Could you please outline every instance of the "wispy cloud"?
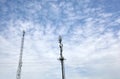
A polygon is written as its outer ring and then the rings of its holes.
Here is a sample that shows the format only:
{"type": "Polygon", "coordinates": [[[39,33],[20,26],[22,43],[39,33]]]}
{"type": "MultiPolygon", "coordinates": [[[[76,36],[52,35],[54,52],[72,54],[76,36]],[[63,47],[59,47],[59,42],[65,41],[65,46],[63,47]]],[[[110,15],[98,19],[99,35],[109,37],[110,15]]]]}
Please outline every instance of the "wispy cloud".
{"type": "MultiPolygon", "coordinates": [[[[25,41],[23,58],[22,75],[22,79],[28,79],[26,78],[37,79],[42,78],[46,79],[50,78],[59,79],[61,78],[61,74],[60,65],[59,61],[57,60],[59,57],[58,36],[62,34],[64,47],[63,49],[65,51],[63,52],[66,59],[65,62],[66,78],[73,79],[81,79],[79,78],[86,79],[119,79],[120,69],[120,54],[119,50],[120,46],[120,27],[119,29],[120,21],[119,12],[116,8],[116,12],[108,11],[110,9],[103,3],[106,1],[101,0],[100,3],[90,0],[75,0],[77,1],[72,0],[68,1],[66,0],[62,1],[54,0],[37,1],[37,0],[33,1],[15,0],[17,1],[0,0],[0,17],[1,15],[0,22],[0,45],[1,43],[0,50],[0,79],[12,79],[16,78],[16,72],[18,64],[20,47],[22,34],[22,30],[26,30],[25,41]]],[[[115,3],[110,6],[112,7],[117,4],[115,3]]],[[[112,1],[114,0],[109,0],[112,1]]]]}

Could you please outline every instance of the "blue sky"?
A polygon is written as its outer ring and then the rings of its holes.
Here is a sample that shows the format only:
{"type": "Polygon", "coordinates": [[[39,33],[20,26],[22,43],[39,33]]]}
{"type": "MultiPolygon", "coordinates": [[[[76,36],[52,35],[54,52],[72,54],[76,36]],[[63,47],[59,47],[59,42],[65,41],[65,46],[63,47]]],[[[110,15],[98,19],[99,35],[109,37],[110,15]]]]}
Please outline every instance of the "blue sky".
{"type": "Polygon", "coordinates": [[[23,59],[22,74],[22,79],[61,79],[61,73],[60,62],[57,60],[59,57],[58,35],[62,35],[64,47],[63,49],[64,57],[66,58],[65,63],[66,79],[120,79],[120,22],[120,10],[119,3],[120,5],[120,0],[27,0],[0,0],[0,79],[16,79],[16,73],[18,65],[19,56],[22,32],[24,30],[26,31],[25,40],[23,59]]]}

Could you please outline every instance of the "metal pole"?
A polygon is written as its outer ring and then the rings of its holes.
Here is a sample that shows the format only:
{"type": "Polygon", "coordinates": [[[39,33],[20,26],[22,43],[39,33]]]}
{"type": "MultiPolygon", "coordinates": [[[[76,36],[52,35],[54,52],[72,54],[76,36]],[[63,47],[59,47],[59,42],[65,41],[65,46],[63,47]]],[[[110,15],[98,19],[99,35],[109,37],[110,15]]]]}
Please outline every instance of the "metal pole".
{"type": "Polygon", "coordinates": [[[23,53],[24,41],[25,31],[23,31],[23,34],[21,42],[21,46],[19,59],[18,69],[17,72],[16,79],[21,79],[21,74],[22,62],[22,57],[23,53]]]}
{"type": "Polygon", "coordinates": [[[63,37],[59,36],[59,42],[60,52],[60,56],[59,60],[61,61],[61,65],[62,75],[62,79],[65,79],[65,73],[64,64],[64,60],[65,60],[62,53],[63,51],[63,49],[62,38],[63,37]]]}

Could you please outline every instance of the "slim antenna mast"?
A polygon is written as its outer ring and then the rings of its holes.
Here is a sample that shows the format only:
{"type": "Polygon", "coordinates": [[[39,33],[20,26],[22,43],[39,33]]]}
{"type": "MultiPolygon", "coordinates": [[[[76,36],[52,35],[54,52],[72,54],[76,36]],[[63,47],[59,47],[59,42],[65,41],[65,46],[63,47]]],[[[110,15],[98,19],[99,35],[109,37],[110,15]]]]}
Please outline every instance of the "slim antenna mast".
{"type": "Polygon", "coordinates": [[[23,53],[24,41],[25,31],[23,31],[23,34],[21,42],[21,46],[19,59],[18,70],[17,69],[16,79],[21,79],[21,74],[22,62],[22,57],[23,53]]]}
{"type": "Polygon", "coordinates": [[[59,60],[61,61],[61,65],[62,73],[62,79],[65,79],[65,73],[64,64],[64,60],[65,60],[62,53],[63,51],[63,49],[62,38],[63,37],[59,36],[59,42],[60,52],[60,56],[59,60]]]}

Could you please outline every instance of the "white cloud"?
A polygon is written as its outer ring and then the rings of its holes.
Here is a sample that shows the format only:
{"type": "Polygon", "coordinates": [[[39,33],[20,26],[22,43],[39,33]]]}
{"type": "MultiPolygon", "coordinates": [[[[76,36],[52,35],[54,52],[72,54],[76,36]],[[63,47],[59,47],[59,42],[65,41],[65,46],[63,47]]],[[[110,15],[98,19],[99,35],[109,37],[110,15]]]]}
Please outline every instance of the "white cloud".
{"type": "Polygon", "coordinates": [[[86,79],[115,79],[113,78],[119,79],[120,69],[119,63],[120,59],[120,54],[119,50],[120,46],[119,40],[120,40],[119,36],[120,36],[119,32],[117,32],[118,37],[114,35],[113,27],[119,20],[119,19],[115,17],[113,18],[111,17],[115,16],[114,13],[107,13],[101,8],[90,8],[88,2],[89,4],[89,0],[85,0],[87,1],[82,1],[75,6],[71,1],[69,2],[64,2],[58,3],[50,1],[46,1],[42,3],[36,1],[32,3],[30,1],[25,7],[24,5],[24,10],[28,12],[29,18],[23,20],[21,19],[13,19],[17,17],[14,17],[7,21],[7,25],[8,27],[4,30],[0,32],[0,45],[1,43],[0,50],[0,55],[1,53],[0,60],[0,74],[3,74],[0,78],[5,79],[15,78],[18,63],[20,46],[21,42],[22,33],[22,29],[26,31],[24,48],[23,60],[22,73],[22,79],[26,79],[29,78],[34,79],[45,78],[43,79],[53,78],[57,79],[61,78],[60,62],[56,59],[59,58],[59,55],[58,36],[61,35],[63,36],[63,43],[64,47],[63,49],[64,57],[66,58],[65,62],[66,74],[66,78],[73,79],[81,79],[79,78],[86,79]],[[58,23],[54,20],[57,20],[61,18],[62,16],[62,19],[58,23]],[[45,23],[39,23],[39,20],[43,22],[45,23]],[[82,6],[81,11],[79,8],[82,6]],[[44,13],[40,13],[41,10],[44,13]],[[42,19],[38,17],[46,18],[42,19]],[[64,12],[63,10],[62,8],[64,8],[64,12]],[[58,17],[57,19],[55,18],[58,17]]]}

